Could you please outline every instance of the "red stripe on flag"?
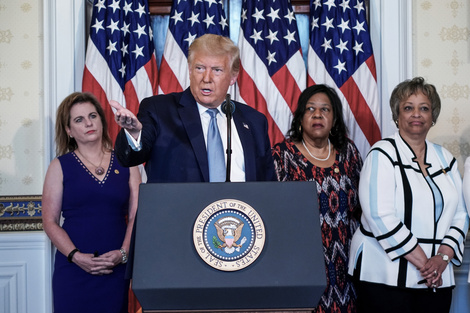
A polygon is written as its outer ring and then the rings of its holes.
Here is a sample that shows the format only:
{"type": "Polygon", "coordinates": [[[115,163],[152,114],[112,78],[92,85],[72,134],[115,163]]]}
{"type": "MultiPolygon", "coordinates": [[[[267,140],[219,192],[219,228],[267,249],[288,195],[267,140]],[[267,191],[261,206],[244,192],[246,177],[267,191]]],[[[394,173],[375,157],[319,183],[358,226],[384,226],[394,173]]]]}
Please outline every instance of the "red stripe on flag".
{"type": "Polygon", "coordinates": [[[159,87],[162,91],[165,94],[173,92],[179,92],[183,91],[183,90],[175,74],[171,69],[164,56],[163,55],[161,62],[160,70],[159,75],[159,83],[160,83],[159,87]]]}
{"type": "Polygon", "coordinates": [[[155,54],[153,54],[149,62],[147,62],[144,66],[145,69],[148,75],[150,83],[152,87],[153,95],[159,94],[158,93],[158,70],[157,65],[156,58],[155,54]]]}
{"type": "Polygon", "coordinates": [[[313,85],[314,85],[318,84],[312,79],[311,75],[307,75],[307,87],[309,87],[313,85]]]}
{"type": "Polygon", "coordinates": [[[124,96],[126,100],[126,108],[136,115],[138,111],[139,107],[139,102],[137,94],[134,85],[131,80],[130,80],[126,82],[124,92],[124,96]]]}
{"type": "Polygon", "coordinates": [[[369,69],[375,80],[376,81],[377,81],[376,68],[375,60],[374,55],[373,55],[369,57],[365,62],[369,69]]]}
{"type": "Polygon", "coordinates": [[[377,141],[381,139],[380,136],[380,129],[368,105],[357,86],[352,77],[350,77],[343,85],[340,89],[345,97],[354,116],[357,123],[362,130],[368,141],[371,146],[377,141]]]}
{"type": "Polygon", "coordinates": [[[244,90],[243,91],[242,99],[247,103],[253,103],[256,105],[249,105],[265,115],[268,121],[268,132],[270,140],[272,146],[276,143],[280,142],[284,140],[284,136],[272,118],[268,111],[267,106],[266,100],[256,87],[253,80],[241,66],[238,78],[238,85],[240,90],[244,90]]]}
{"type": "Polygon", "coordinates": [[[158,93],[158,72],[153,42],[151,36],[151,24],[147,0],[132,0],[133,7],[139,6],[139,10],[126,10],[126,15],[120,15],[119,23],[125,24],[129,33],[134,33],[139,28],[139,36],[126,36],[124,31],[115,33],[114,28],[115,13],[120,10],[124,10],[128,3],[124,1],[115,1],[111,3],[105,2],[93,6],[92,19],[95,23],[90,28],[82,86],[82,90],[93,93],[98,99],[103,107],[108,124],[108,130],[112,141],[116,138],[119,128],[114,121],[114,113],[107,100],[115,100],[135,114],[138,110],[140,100],[158,93]],[[136,47],[134,51],[135,55],[129,58],[124,57],[131,52],[124,49],[112,49],[116,47],[136,47]],[[110,28],[114,29],[110,32],[106,30],[110,28]],[[108,41],[111,45],[105,45],[108,41]]]}
{"type": "Polygon", "coordinates": [[[85,66],[84,70],[82,90],[84,92],[90,92],[95,96],[102,106],[104,111],[106,120],[108,125],[108,130],[110,138],[114,142],[115,139],[120,128],[114,121],[114,113],[108,101],[105,91],[101,87],[99,83],[89,71],[87,67],[85,66]]]}
{"type": "Polygon", "coordinates": [[[338,94],[343,104],[343,111],[345,115],[345,121],[349,129],[349,134],[354,141],[362,156],[366,155],[372,145],[381,138],[380,128],[381,124],[381,111],[377,89],[377,77],[367,20],[366,11],[360,6],[354,8],[347,3],[340,7],[317,1],[314,3],[310,1],[310,20],[312,27],[310,34],[310,44],[308,52],[308,62],[309,84],[326,84],[338,90],[338,94]],[[331,25],[322,24],[324,20],[331,21],[331,25]],[[347,32],[343,27],[344,23],[348,24],[347,32]],[[341,25],[335,23],[342,21],[341,25]]]}
{"type": "Polygon", "coordinates": [[[296,83],[295,85],[295,79],[292,75],[287,66],[282,66],[271,78],[272,80],[277,87],[280,93],[293,113],[294,113],[297,107],[297,104],[301,91],[296,83]],[[289,82],[294,82],[294,83],[287,83],[289,82]]]}

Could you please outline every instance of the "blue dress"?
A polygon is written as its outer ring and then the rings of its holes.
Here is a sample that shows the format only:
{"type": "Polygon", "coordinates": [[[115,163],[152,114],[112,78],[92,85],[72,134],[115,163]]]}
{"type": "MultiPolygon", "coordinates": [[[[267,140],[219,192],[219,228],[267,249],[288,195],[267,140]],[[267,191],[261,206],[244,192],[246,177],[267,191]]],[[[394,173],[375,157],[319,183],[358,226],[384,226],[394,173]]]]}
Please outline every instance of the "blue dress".
{"type": "MultiPolygon", "coordinates": [[[[86,167],[75,154],[72,152],[59,157],[63,173],[63,188],[62,211],[64,219],[63,228],[77,248],[84,253],[92,253],[96,251],[100,254],[121,248],[127,227],[126,220],[129,204],[129,168],[120,167],[112,151],[109,167],[102,182],[97,179],[86,167]]],[[[57,250],[55,258],[53,281],[54,312],[80,313],[105,312],[110,313],[127,312],[129,281],[124,278],[126,266],[122,263],[114,267],[112,274],[99,276],[89,274],[74,263],[69,263],[66,256],[57,250]]]]}

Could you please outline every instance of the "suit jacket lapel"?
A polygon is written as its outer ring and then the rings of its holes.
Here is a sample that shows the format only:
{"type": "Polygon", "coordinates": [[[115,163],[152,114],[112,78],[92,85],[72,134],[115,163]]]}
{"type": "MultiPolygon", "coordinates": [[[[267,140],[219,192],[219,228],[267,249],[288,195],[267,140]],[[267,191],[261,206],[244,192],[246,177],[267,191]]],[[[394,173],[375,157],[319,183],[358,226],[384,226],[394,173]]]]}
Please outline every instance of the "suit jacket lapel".
{"type": "Polygon", "coordinates": [[[206,148],[203,134],[201,121],[196,102],[189,89],[189,88],[184,91],[180,101],[179,114],[194,152],[205,181],[209,182],[209,172],[206,148]]]}

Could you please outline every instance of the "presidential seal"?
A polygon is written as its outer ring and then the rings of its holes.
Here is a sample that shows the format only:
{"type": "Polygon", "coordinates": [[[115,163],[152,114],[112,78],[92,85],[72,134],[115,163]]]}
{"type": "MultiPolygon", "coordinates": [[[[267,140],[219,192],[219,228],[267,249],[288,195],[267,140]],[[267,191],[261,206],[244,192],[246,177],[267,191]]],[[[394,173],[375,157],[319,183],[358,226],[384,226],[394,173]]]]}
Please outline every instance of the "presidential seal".
{"type": "Polygon", "coordinates": [[[261,253],[263,249],[265,241],[265,228],[261,217],[255,209],[246,203],[238,200],[230,199],[224,199],[212,203],[205,207],[196,219],[193,230],[193,239],[195,248],[200,257],[209,265],[214,268],[223,271],[235,271],[240,270],[254,263],[261,253]]]}

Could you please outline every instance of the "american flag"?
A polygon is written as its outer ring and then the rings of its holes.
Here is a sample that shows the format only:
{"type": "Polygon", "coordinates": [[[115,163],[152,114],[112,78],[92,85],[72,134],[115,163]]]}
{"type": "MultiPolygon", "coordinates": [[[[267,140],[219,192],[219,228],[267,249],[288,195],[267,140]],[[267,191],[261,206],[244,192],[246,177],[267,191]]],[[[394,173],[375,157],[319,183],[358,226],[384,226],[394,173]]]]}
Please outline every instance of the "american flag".
{"type": "Polygon", "coordinates": [[[87,49],[85,66],[82,86],[82,90],[91,92],[96,96],[104,108],[108,124],[110,135],[113,140],[116,136],[118,131],[118,125],[113,122],[114,116],[108,100],[115,100],[133,112],[137,114],[139,104],[142,99],[157,93],[157,67],[147,0],[95,0],[93,6],[92,17],[87,49]]]}
{"type": "Polygon", "coordinates": [[[244,0],[242,6],[240,32],[238,43],[241,55],[241,69],[238,79],[238,89],[239,95],[236,99],[249,105],[264,113],[268,120],[269,126],[269,134],[272,144],[282,141],[290,126],[300,93],[305,89],[307,82],[305,64],[303,60],[296,19],[290,1],[266,0],[258,1],[244,0]]]}
{"type": "Polygon", "coordinates": [[[343,104],[343,109],[345,121],[349,129],[350,136],[355,142],[363,158],[365,157],[370,147],[381,138],[381,113],[378,95],[375,63],[366,16],[364,1],[352,0],[312,0],[310,4],[310,25],[311,35],[308,56],[308,73],[309,85],[323,83],[335,88],[338,92],[343,104]]]}
{"type": "Polygon", "coordinates": [[[198,37],[206,33],[218,34],[229,37],[229,31],[228,22],[223,8],[222,1],[210,0],[174,0],[170,15],[169,28],[167,33],[165,45],[160,68],[160,79],[159,93],[167,94],[173,92],[179,92],[189,87],[189,76],[187,60],[188,50],[191,43],[198,37]]]}

